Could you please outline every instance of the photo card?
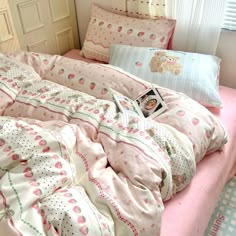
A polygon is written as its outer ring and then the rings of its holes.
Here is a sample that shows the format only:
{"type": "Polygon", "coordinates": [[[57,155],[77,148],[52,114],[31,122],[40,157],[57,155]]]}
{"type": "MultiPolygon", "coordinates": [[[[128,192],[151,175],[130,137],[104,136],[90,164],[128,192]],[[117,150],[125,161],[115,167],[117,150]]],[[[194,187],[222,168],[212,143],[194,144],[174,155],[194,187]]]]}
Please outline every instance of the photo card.
{"type": "Polygon", "coordinates": [[[136,103],[139,107],[144,117],[148,117],[152,118],[159,115],[168,109],[164,101],[157,88],[150,88],[136,98],[136,103]]]}
{"type": "Polygon", "coordinates": [[[138,115],[147,118],[152,118],[157,116],[167,110],[167,107],[164,101],[157,88],[153,87],[146,90],[141,94],[134,100],[131,99],[123,95],[119,94],[113,94],[114,99],[118,106],[121,112],[125,112],[131,115],[138,115]]]}
{"type": "Polygon", "coordinates": [[[114,94],[113,96],[120,110],[120,111],[124,113],[125,112],[130,114],[131,115],[136,115],[141,116],[139,115],[143,116],[142,112],[141,112],[139,107],[137,105],[135,101],[130,99],[129,98],[122,95],[120,95],[114,94]]]}

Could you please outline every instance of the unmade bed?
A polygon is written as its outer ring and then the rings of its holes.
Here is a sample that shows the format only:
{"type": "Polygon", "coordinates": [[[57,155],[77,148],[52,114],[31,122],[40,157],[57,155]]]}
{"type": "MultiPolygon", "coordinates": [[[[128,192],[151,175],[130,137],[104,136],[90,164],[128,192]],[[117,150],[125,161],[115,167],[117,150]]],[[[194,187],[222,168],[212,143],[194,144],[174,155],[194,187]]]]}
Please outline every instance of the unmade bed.
{"type": "Polygon", "coordinates": [[[236,149],[235,145],[236,131],[236,121],[235,116],[236,112],[235,108],[236,90],[227,87],[220,86],[220,92],[223,103],[223,108],[217,112],[211,111],[222,121],[229,133],[229,140],[222,152],[213,153],[202,160],[197,167],[197,171],[190,185],[173,199],[165,203],[165,210],[163,216],[161,235],[173,235],[173,231],[177,235],[203,235],[215,206],[222,190],[227,181],[231,179],[236,174],[236,149]]]}
{"type": "Polygon", "coordinates": [[[231,104],[235,98],[235,91],[221,86],[221,92],[225,107],[220,112],[220,117],[229,133],[229,142],[227,133],[216,117],[200,104],[183,94],[157,86],[169,109],[154,121],[143,118],[128,116],[119,112],[112,98],[113,92],[118,92],[132,98],[151,85],[150,84],[114,66],[95,63],[89,63],[64,57],[33,53],[20,52],[16,53],[1,54],[1,140],[1,218],[0,227],[2,235],[133,235],[155,235],[161,230],[161,235],[184,235],[199,235],[203,233],[223,186],[235,174],[235,148],[232,144],[235,133],[235,122],[232,118],[233,108],[231,104]],[[183,126],[192,126],[191,135],[188,129],[179,130],[174,124],[180,121],[183,126]],[[230,100],[226,98],[231,95],[230,100]],[[195,175],[196,162],[197,170],[195,175]]]}
{"type": "MultiPolygon", "coordinates": [[[[197,166],[197,171],[189,185],[172,199],[164,202],[165,209],[163,214],[161,228],[161,235],[177,235],[175,236],[203,235],[220,194],[226,182],[236,174],[236,152],[234,143],[236,130],[235,109],[235,105],[236,93],[235,89],[219,86],[219,72],[220,62],[210,57],[205,61],[204,55],[191,55],[185,52],[167,51],[157,50],[153,48],[153,42],[147,42],[144,40],[141,44],[137,38],[128,38],[124,35],[126,31],[115,36],[120,39],[115,42],[111,40],[110,55],[109,63],[116,66],[120,67],[126,71],[150,82],[155,82],[159,76],[157,84],[169,88],[186,93],[206,106],[217,118],[221,120],[229,135],[229,139],[223,151],[218,151],[207,156],[201,160],[197,166]],[[183,58],[181,63],[182,67],[186,67],[184,71],[185,77],[178,77],[180,65],[175,61],[179,58],[183,58]],[[169,59],[170,64],[166,63],[165,66],[159,66],[161,61],[159,58],[169,59]],[[193,61],[192,65],[199,60],[199,66],[196,71],[189,61],[193,61]],[[198,96],[201,91],[207,96],[204,98],[198,96]],[[169,71],[169,76],[164,75],[163,70],[169,71]],[[220,104],[218,94],[218,85],[220,97],[222,104],[220,104]],[[124,37],[124,42],[118,41],[124,37]],[[139,47],[134,47],[136,43],[139,47]],[[153,73],[149,73],[151,68],[153,73]],[[210,108],[215,106],[219,108],[210,108]],[[211,74],[215,76],[209,76],[211,74]]],[[[97,59],[96,55],[88,54],[86,56],[86,51],[93,50],[99,54],[100,49],[95,46],[96,42],[106,46],[106,42],[100,41],[92,35],[93,30],[97,28],[90,25],[93,19],[102,19],[104,22],[104,27],[114,17],[103,11],[103,16],[92,7],[92,3],[97,4],[108,11],[112,13],[112,5],[111,1],[89,1],[85,4],[78,0],[76,0],[77,6],[78,23],[80,30],[80,36],[82,44],[82,51],[85,50],[85,58],[87,62],[92,62],[87,58],[97,59]],[[94,45],[90,42],[94,39],[94,45]]],[[[149,32],[147,28],[140,23],[140,27],[135,26],[135,23],[127,23],[128,19],[124,17],[119,17],[119,25],[128,25],[145,32],[149,32]]],[[[77,51],[71,50],[66,56],[77,59],[81,59],[81,54],[77,51]]],[[[113,35],[112,31],[101,31],[105,37],[109,34],[113,35]]],[[[121,10],[119,14],[125,14],[121,10]]],[[[158,28],[157,24],[154,28],[158,28]]],[[[160,44],[158,48],[162,48],[160,44]]]]}
{"type": "MultiPolygon", "coordinates": [[[[173,235],[180,236],[197,235],[195,236],[203,235],[212,213],[213,212],[220,194],[226,182],[232,178],[236,173],[236,148],[234,144],[234,141],[236,137],[236,117],[235,119],[236,109],[235,105],[236,99],[236,90],[225,86],[219,86],[219,90],[223,105],[222,109],[208,108],[217,118],[221,120],[229,134],[229,141],[225,146],[223,151],[216,152],[209,155],[198,164],[196,173],[189,186],[179,193],[171,200],[164,202],[165,209],[163,215],[162,222],[161,235],[173,235]]],[[[90,60],[82,57],[79,50],[72,50],[64,55],[75,60],[82,60],[91,63],[97,63],[97,61],[90,60]]]]}
{"type": "Polygon", "coordinates": [[[105,235],[120,235],[203,236],[225,183],[236,174],[236,149],[234,142],[236,135],[236,90],[219,85],[220,60],[217,56],[171,50],[171,40],[177,22],[173,19],[157,18],[156,20],[132,18],[110,12],[111,8],[111,1],[77,1],[77,16],[82,45],[81,50],[71,50],[63,56],[31,52],[0,52],[0,228],[0,235],[105,235]],[[138,115],[122,112],[114,99],[114,95],[124,96],[130,103],[148,88],[156,88],[162,97],[167,107],[166,111],[154,118],[145,118],[138,115]],[[102,8],[92,2],[101,3],[102,8]]]}

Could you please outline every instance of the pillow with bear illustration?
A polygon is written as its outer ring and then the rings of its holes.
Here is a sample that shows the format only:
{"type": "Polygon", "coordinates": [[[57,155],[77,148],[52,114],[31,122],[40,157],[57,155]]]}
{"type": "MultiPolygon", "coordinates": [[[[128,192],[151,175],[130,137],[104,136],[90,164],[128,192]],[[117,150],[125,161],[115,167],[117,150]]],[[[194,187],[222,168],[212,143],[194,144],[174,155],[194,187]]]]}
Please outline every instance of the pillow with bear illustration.
{"type": "Polygon", "coordinates": [[[85,58],[94,59],[98,61],[104,62],[108,63],[109,59],[109,46],[112,44],[123,44],[137,46],[143,46],[163,48],[166,49],[174,32],[176,20],[172,19],[145,19],[130,17],[113,13],[105,10],[96,5],[92,4],[91,17],[86,34],[81,53],[85,58]]]}
{"type": "Polygon", "coordinates": [[[110,50],[110,64],[118,67],[147,81],[185,94],[207,107],[221,107],[222,104],[218,90],[219,82],[219,72],[221,59],[215,56],[196,53],[160,49],[156,48],[138,47],[123,45],[111,45],[110,50]]]}

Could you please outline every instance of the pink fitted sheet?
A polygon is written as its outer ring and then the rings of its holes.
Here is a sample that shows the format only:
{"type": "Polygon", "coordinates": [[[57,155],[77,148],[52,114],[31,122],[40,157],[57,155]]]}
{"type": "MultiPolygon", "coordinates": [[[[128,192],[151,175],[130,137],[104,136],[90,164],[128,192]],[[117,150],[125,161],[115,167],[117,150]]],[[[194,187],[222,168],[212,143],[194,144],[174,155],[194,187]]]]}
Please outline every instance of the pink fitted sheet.
{"type": "Polygon", "coordinates": [[[64,56],[69,58],[78,60],[82,60],[89,63],[101,63],[95,60],[89,59],[88,59],[82,56],[81,51],[77,49],[73,49],[64,54],[64,56]]]}
{"type": "Polygon", "coordinates": [[[236,137],[236,89],[220,86],[220,94],[223,102],[223,106],[222,110],[210,109],[222,122],[228,131],[229,135],[229,140],[223,151],[219,151],[207,156],[198,164],[196,173],[190,185],[172,199],[165,203],[165,210],[163,215],[163,219],[161,232],[161,236],[203,236],[209,221],[219,198],[219,196],[226,182],[234,176],[236,172],[236,147],[235,143],[236,137]]]}
{"type": "MultiPolygon", "coordinates": [[[[210,109],[222,122],[228,131],[229,135],[229,140],[223,151],[216,152],[207,156],[198,164],[196,173],[190,185],[178,194],[172,199],[165,203],[165,209],[162,220],[161,236],[203,236],[206,228],[219,198],[221,192],[224,186],[236,173],[236,145],[234,144],[236,139],[236,89],[220,86],[219,88],[221,97],[223,102],[223,109],[210,109]]],[[[74,49],[63,55],[73,59],[83,60],[87,62],[97,62],[95,61],[83,58],[78,50],[74,49]]]]}

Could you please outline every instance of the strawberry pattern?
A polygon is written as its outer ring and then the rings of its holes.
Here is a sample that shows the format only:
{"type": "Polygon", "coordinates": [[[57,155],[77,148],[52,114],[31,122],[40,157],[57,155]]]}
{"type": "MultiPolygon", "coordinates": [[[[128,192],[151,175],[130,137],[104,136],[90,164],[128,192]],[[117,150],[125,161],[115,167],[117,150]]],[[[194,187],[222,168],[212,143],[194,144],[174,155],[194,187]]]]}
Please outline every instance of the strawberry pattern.
{"type": "Polygon", "coordinates": [[[109,46],[112,44],[124,44],[136,46],[148,46],[152,45],[154,47],[166,49],[168,45],[170,39],[174,31],[175,25],[176,24],[175,20],[165,19],[166,18],[153,20],[154,19],[143,19],[131,17],[126,16],[109,12],[102,9],[96,5],[92,6],[91,18],[86,35],[83,46],[82,51],[83,55],[87,58],[95,59],[102,62],[109,62],[109,46]]]}
{"type": "Polygon", "coordinates": [[[1,102],[0,107],[0,114],[1,116],[4,110],[8,105],[12,104],[17,95],[20,91],[20,86],[25,86],[35,81],[41,80],[40,76],[30,67],[25,64],[21,64],[17,63],[9,58],[5,58],[4,56],[0,54],[0,61],[2,62],[3,66],[0,67],[0,84],[1,86],[8,85],[4,88],[7,90],[7,93],[1,92],[0,95],[1,102]],[[21,70],[13,70],[11,69],[13,66],[18,69],[21,68],[21,70]],[[33,79],[28,79],[31,78],[33,79]]]}
{"type": "Polygon", "coordinates": [[[109,65],[93,64],[67,59],[59,56],[20,52],[15,54],[0,55],[0,67],[10,67],[1,71],[1,76],[7,78],[0,83],[0,92],[9,95],[14,92],[11,103],[1,99],[0,104],[6,104],[0,120],[0,234],[6,235],[13,230],[20,235],[110,235],[120,234],[131,235],[159,235],[161,216],[164,209],[163,202],[171,198],[189,184],[195,172],[197,162],[207,153],[221,148],[227,139],[227,135],[220,123],[202,106],[185,96],[163,88],[158,88],[170,109],[154,121],[117,112],[117,107],[112,98],[113,92],[119,92],[131,98],[136,96],[150,84],[109,65]],[[11,90],[11,84],[14,80],[17,84],[17,90],[11,90]],[[12,74],[16,76],[23,75],[20,80],[12,78],[12,74]]]}

